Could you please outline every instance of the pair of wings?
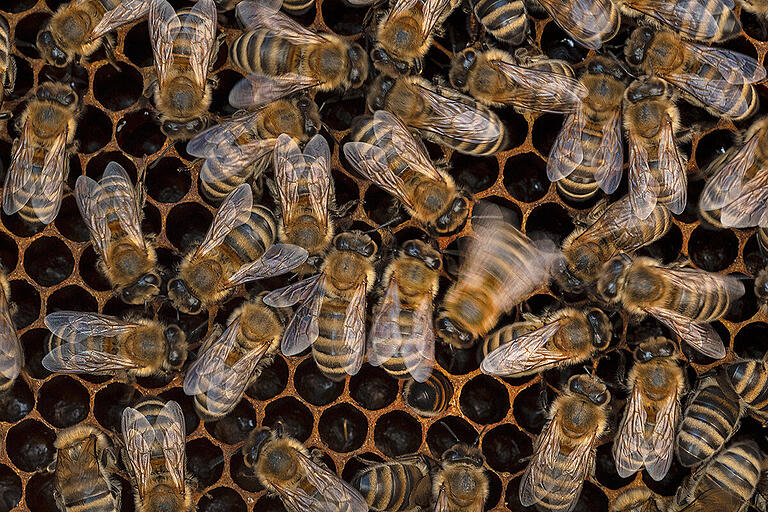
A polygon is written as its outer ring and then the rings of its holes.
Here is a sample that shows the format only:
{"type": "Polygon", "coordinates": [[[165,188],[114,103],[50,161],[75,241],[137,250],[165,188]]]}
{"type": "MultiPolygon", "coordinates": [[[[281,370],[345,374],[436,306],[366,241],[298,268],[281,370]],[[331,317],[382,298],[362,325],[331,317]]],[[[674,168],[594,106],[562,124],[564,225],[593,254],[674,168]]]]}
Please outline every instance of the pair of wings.
{"type": "MultiPolygon", "coordinates": [[[[193,254],[192,261],[196,261],[204,257],[220,245],[225,240],[232,230],[247,222],[250,217],[253,204],[252,188],[247,184],[241,184],[232,191],[224,200],[220,206],[202,242],[193,254]]],[[[233,287],[251,281],[279,275],[289,271],[302,264],[308,257],[307,251],[301,247],[289,244],[272,244],[259,259],[242,265],[228,280],[226,286],[233,287]]]]}
{"type": "Polygon", "coordinates": [[[64,341],[44,356],[42,363],[47,370],[54,373],[82,373],[105,374],[116,371],[141,368],[140,364],[123,355],[115,354],[115,350],[107,350],[104,344],[108,342],[114,347],[116,338],[129,333],[139,327],[138,323],[123,320],[107,315],[73,311],[61,311],[48,314],[45,318],[45,324],[52,334],[64,341]]]}
{"type": "Polygon", "coordinates": [[[431,374],[434,362],[435,339],[433,325],[433,308],[431,295],[425,295],[417,306],[410,310],[412,324],[410,333],[403,335],[400,327],[402,310],[398,282],[393,274],[378,310],[374,316],[368,336],[368,362],[374,366],[379,366],[394,356],[401,357],[414,380],[418,382],[425,382],[431,374]]]}
{"type": "Polygon", "coordinates": [[[749,114],[751,105],[743,91],[744,85],[760,82],[766,78],[766,70],[757,60],[751,57],[728,49],[705,46],[683,40],[677,43],[694,56],[700,65],[699,69],[708,67],[716,69],[721,76],[716,78],[695,72],[658,73],[659,77],[664,79],[719,113],[735,118],[740,118],[749,114]]]}
{"type": "Polygon", "coordinates": [[[598,434],[597,430],[585,436],[566,455],[561,448],[572,445],[573,440],[566,438],[562,433],[560,413],[557,413],[546,425],[536,441],[531,460],[522,478],[519,493],[522,506],[532,506],[542,501],[558,505],[557,509],[566,512],[571,512],[576,505],[584,482],[594,466],[593,450],[598,434]],[[564,502],[563,498],[570,501],[564,502]]]}
{"type": "MultiPolygon", "coordinates": [[[[673,310],[660,307],[653,306],[642,308],[645,312],[653,316],[675,332],[685,342],[699,352],[711,358],[722,359],[727,354],[722,340],[710,324],[694,322],[691,318],[673,310]]],[[[701,295],[703,290],[709,290],[719,289],[727,294],[729,301],[735,301],[744,294],[744,285],[736,277],[722,275],[691,268],[668,268],[659,266],[655,269],[663,275],[663,279],[670,288],[678,288],[689,297],[697,297],[701,295]]]]}
{"type": "Polygon", "coordinates": [[[576,41],[588,49],[598,50],[603,42],[613,37],[617,33],[620,16],[612,0],[577,0],[573,2],[566,3],[553,0],[542,0],[541,4],[550,14],[555,22],[559,26],[576,41]]]}
{"type": "Polygon", "coordinates": [[[654,422],[649,432],[647,426],[649,405],[643,394],[642,387],[635,382],[613,447],[613,452],[617,473],[623,478],[629,477],[644,467],[649,476],[656,481],[663,479],[671,466],[675,434],[680,413],[680,399],[677,388],[661,401],[657,402],[654,422]]]}
{"type": "Polygon", "coordinates": [[[31,123],[28,117],[24,125],[5,180],[2,199],[4,212],[10,216],[29,204],[41,223],[50,224],[56,217],[61,206],[64,178],[67,167],[66,147],[69,134],[67,126],[53,138],[50,148],[46,151],[39,147],[35,140],[31,123]]]}
{"type": "Polygon", "coordinates": [[[122,0],[112,9],[104,13],[103,17],[91,31],[90,42],[111,31],[145,16],[149,12],[150,4],[150,0],[122,0]]]}
{"type": "Polygon", "coordinates": [[[655,173],[651,168],[651,163],[647,149],[637,136],[630,130],[628,135],[629,151],[628,176],[630,201],[633,210],[639,219],[643,220],[649,217],[655,207],[660,196],[665,197],[664,204],[673,214],[681,214],[685,207],[687,198],[687,177],[685,167],[677,145],[674,138],[674,132],[671,120],[666,115],[659,133],[658,150],[655,173]]]}
{"type": "Polygon", "coordinates": [[[573,357],[564,351],[552,350],[550,341],[563,325],[563,318],[559,318],[539,328],[524,334],[490,352],[483,360],[480,366],[482,373],[507,377],[514,377],[535,372],[539,373],[569,360],[573,357]]]}
{"type": "Polygon", "coordinates": [[[0,370],[0,374],[9,381],[17,378],[23,364],[23,353],[14,322],[12,320],[8,298],[2,286],[0,286],[0,353],[5,361],[0,370]]]}
{"type": "Polygon", "coordinates": [[[174,485],[184,495],[186,491],[185,460],[185,422],[183,412],[179,404],[174,401],[168,401],[157,415],[153,425],[139,410],[129,407],[123,410],[121,425],[123,439],[130,465],[133,471],[138,488],[139,496],[144,499],[147,489],[151,486],[153,469],[151,464],[153,448],[157,444],[161,448],[166,468],[174,485]]]}
{"type": "Polygon", "coordinates": [[[742,148],[727,157],[724,163],[708,181],[701,195],[700,204],[703,210],[708,211],[720,209],[720,222],[727,227],[743,228],[757,226],[764,227],[768,226],[768,169],[759,169],[755,175],[750,179],[745,176],[755,163],[755,158],[761,136],[759,131],[751,137],[742,148]]]}
{"type": "Polygon", "coordinates": [[[112,234],[108,224],[110,214],[116,217],[122,230],[130,241],[138,247],[146,249],[146,243],[141,230],[141,214],[142,206],[129,177],[124,168],[116,162],[110,162],[105,169],[102,179],[98,182],[86,176],[79,176],[76,182],[74,195],[82,217],[90,232],[95,248],[108,265],[108,249],[112,234]]]}
{"type": "Polygon", "coordinates": [[[208,400],[206,406],[215,415],[223,415],[235,407],[242,397],[247,387],[253,373],[259,363],[269,350],[270,344],[266,343],[247,352],[232,365],[226,362],[235,345],[241,322],[239,316],[227,328],[223,333],[219,334],[218,330],[213,333],[216,339],[206,342],[204,351],[200,356],[188,369],[183,384],[183,390],[188,395],[196,395],[204,393],[208,400]]]}
{"type": "Polygon", "coordinates": [[[733,0],[691,0],[684,2],[679,2],[672,0],[623,0],[629,8],[639,11],[662,24],[668,26],[685,38],[699,40],[707,42],[715,42],[727,39],[738,33],[742,27],[732,10],[734,6],[733,0]],[[735,24],[733,32],[721,33],[723,21],[726,17],[731,18],[735,24]]]}
{"type": "Polygon", "coordinates": [[[600,144],[596,147],[584,141],[589,138],[584,132],[586,121],[583,109],[579,105],[574,112],[566,116],[562,127],[550,151],[547,161],[547,175],[551,181],[558,181],[567,177],[583,164],[591,163],[595,166],[594,179],[601,189],[607,194],[615,192],[621,181],[623,158],[621,115],[621,109],[616,109],[606,123],[601,127],[600,144]]]}
{"type": "Polygon", "coordinates": [[[281,207],[283,225],[288,225],[295,221],[294,217],[299,211],[299,205],[301,198],[301,190],[306,188],[312,212],[320,227],[327,230],[329,223],[329,205],[331,190],[330,165],[330,150],[327,142],[321,135],[317,134],[307,143],[303,152],[293,138],[286,134],[281,134],[277,140],[273,154],[275,181],[281,207]]]}
{"type": "MultiPolygon", "coordinates": [[[[297,283],[272,291],[263,298],[264,303],[273,307],[289,307],[301,302],[285,331],[281,343],[281,351],[287,356],[297,355],[312,345],[319,336],[318,319],[326,291],[326,273],[320,273],[297,283]]],[[[362,365],[365,353],[365,326],[367,278],[362,276],[345,311],[341,344],[338,348],[338,353],[345,362],[344,369],[349,375],[356,375],[362,365]]]]}
{"type": "Polygon", "coordinates": [[[241,1],[236,8],[236,15],[243,25],[250,30],[256,30],[269,32],[280,38],[298,46],[323,44],[326,40],[325,36],[311,29],[304,27],[279,10],[283,0],[261,0],[259,1],[241,1]]]}
{"type": "Polygon", "coordinates": [[[422,142],[414,137],[403,122],[395,115],[387,111],[374,111],[374,144],[363,142],[348,142],[343,147],[344,154],[352,166],[362,175],[395,197],[411,210],[415,210],[417,206],[401,178],[390,165],[390,161],[397,160],[405,162],[410,168],[430,180],[445,183],[445,179],[434,166],[422,142]]]}
{"type": "Polygon", "coordinates": [[[194,82],[201,90],[206,87],[209,68],[216,41],[216,31],[217,15],[216,6],[213,0],[200,0],[187,12],[183,21],[177,14],[171,4],[166,0],[149,0],[149,29],[159,88],[163,88],[166,84],[174,63],[174,44],[177,38],[182,37],[189,40],[191,52],[188,56],[194,82]]]}
{"type": "Polygon", "coordinates": [[[310,494],[301,486],[284,485],[276,480],[273,484],[285,507],[291,512],[321,511],[326,512],[367,512],[370,508],[357,490],[321,464],[316,463],[312,459],[295,450],[293,459],[299,467],[297,471],[302,472],[307,483],[315,491],[310,494]]]}
{"type": "Polygon", "coordinates": [[[523,66],[501,59],[488,62],[491,66],[497,70],[505,77],[509,84],[504,93],[495,97],[498,101],[524,110],[540,112],[565,113],[574,112],[583,98],[587,97],[588,91],[577,79],[550,70],[523,66]]]}

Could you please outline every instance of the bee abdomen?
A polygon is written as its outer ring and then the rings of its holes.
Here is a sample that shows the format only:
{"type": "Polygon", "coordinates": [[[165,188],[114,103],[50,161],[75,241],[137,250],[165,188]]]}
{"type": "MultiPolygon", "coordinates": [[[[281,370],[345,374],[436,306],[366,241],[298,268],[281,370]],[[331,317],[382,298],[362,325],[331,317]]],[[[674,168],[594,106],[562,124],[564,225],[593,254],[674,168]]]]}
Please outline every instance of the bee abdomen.
{"type": "Polygon", "coordinates": [[[734,397],[727,395],[714,381],[699,390],[685,412],[676,441],[676,451],[681,464],[686,467],[695,466],[708,459],[723,447],[734,433],[740,418],[740,407],[734,397]]]}
{"type": "MultiPolygon", "coordinates": [[[[551,481],[555,478],[550,472],[545,472],[540,475],[543,487],[557,490],[548,493],[539,501],[538,506],[545,510],[554,512],[559,511],[568,511],[574,498],[580,491],[580,487],[583,482],[574,480],[569,482],[555,483],[551,481]]],[[[558,466],[569,464],[566,460],[556,460],[554,464],[558,466]]],[[[568,468],[559,468],[558,474],[566,472],[568,468]]]]}
{"type": "Polygon", "coordinates": [[[329,378],[333,380],[343,380],[347,374],[345,369],[349,361],[349,355],[342,350],[343,342],[344,323],[346,316],[346,310],[348,303],[344,301],[325,298],[318,318],[319,336],[312,346],[312,352],[319,369],[329,378]]]}
{"type": "Polygon", "coordinates": [[[403,390],[403,394],[406,404],[413,409],[420,415],[426,417],[432,417],[446,410],[448,407],[453,394],[453,387],[447,377],[437,369],[433,369],[431,375],[425,382],[421,383],[414,380],[408,380],[405,384],[403,390]]]}
{"type": "Polygon", "coordinates": [[[296,16],[301,15],[309,11],[314,4],[314,0],[284,0],[282,4],[282,9],[286,11],[289,14],[296,16]]]}
{"type": "Polygon", "coordinates": [[[277,234],[277,222],[273,213],[266,207],[259,205],[253,205],[251,215],[248,221],[231,231],[222,243],[232,252],[238,266],[259,258],[275,241],[277,234]]]}
{"type": "Polygon", "coordinates": [[[757,238],[759,247],[763,255],[768,255],[768,228],[764,227],[760,227],[757,232],[757,238]]]}
{"type": "Polygon", "coordinates": [[[763,412],[768,411],[768,369],[765,362],[760,360],[748,360],[729,365],[726,371],[734,390],[747,406],[756,411],[763,412]]]}
{"type": "Polygon", "coordinates": [[[746,504],[751,499],[760,477],[763,455],[756,443],[752,441],[737,442],[716,457],[706,471],[706,477],[713,486],[729,490],[741,498],[746,504]]]}
{"type": "Polygon", "coordinates": [[[248,73],[260,72],[270,75],[279,75],[295,71],[297,48],[283,39],[261,30],[255,30],[244,33],[233,42],[229,52],[231,59],[236,66],[248,73]]]}
{"type": "MultiPolygon", "coordinates": [[[[727,40],[736,36],[741,32],[741,25],[734,12],[730,9],[723,9],[721,5],[715,0],[709,0],[706,7],[702,11],[711,14],[716,13],[717,29],[715,35],[711,37],[706,35],[711,29],[706,25],[712,22],[710,20],[711,16],[687,16],[682,26],[693,35],[689,36],[701,41],[712,42],[718,42],[727,40]]],[[[701,0],[678,0],[675,8],[688,13],[702,12],[701,0]]]]}
{"type": "Polygon", "coordinates": [[[410,498],[416,486],[425,476],[417,465],[394,462],[375,466],[361,472],[352,480],[352,485],[359,490],[372,510],[377,511],[397,512],[404,510],[410,506],[410,498]]]}
{"type": "Polygon", "coordinates": [[[501,41],[514,45],[518,45],[522,43],[528,31],[528,21],[523,1],[519,0],[478,0],[474,5],[474,13],[480,22],[492,36],[501,41]]]}

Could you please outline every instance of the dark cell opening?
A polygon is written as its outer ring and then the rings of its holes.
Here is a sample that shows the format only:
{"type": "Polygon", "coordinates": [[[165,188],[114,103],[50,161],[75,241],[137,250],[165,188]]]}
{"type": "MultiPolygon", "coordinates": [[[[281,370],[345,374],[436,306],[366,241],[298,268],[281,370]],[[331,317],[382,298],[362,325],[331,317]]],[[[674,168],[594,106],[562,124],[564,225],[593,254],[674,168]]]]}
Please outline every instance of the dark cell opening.
{"type": "Polygon", "coordinates": [[[16,423],[29,414],[34,407],[35,403],[35,398],[30,388],[22,378],[18,378],[10,389],[0,393],[0,422],[16,423]]]}
{"type": "Polygon", "coordinates": [[[427,431],[426,438],[427,445],[433,457],[439,460],[445,451],[459,443],[463,443],[469,445],[475,445],[478,435],[474,428],[464,419],[456,416],[449,416],[441,418],[429,427],[427,431]]]}
{"type": "Polygon", "coordinates": [[[283,397],[268,404],[265,409],[264,418],[262,423],[264,427],[275,428],[279,422],[285,433],[303,442],[307,440],[311,434],[313,426],[313,417],[311,411],[303,404],[293,397],[283,397]]]}
{"type": "Polygon", "coordinates": [[[135,388],[130,385],[116,382],[110,384],[96,392],[94,399],[94,415],[99,424],[106,429],[116,432],[121,432],[121,419],[124,408],[132,404],[139,395],[135,388]]]}
{"type": "Polygon", "coordinates": [[[143,94],[143,79],[138,70],[126,63],[119,63],[119,72],[110,64],[103,65],[95,73],[93,83],[93,92],[96,99],[106,108],[113,111],[123,110],[135,104],[143,94]]]}
{"type": "Polygon", "coordinates": [[[74,268],[74,260],[70,250],[60,239],[52,237],[41,237],[30,244],[24,255],[24,267],[28,276],[41,286],[49,287],[59,284],[70,276],[74,268]]]}
{"type": "Polygon", "coordinates": [[[155,112],[145,109],[127,113],[118,123],[116,129],[116,140],[120,148],[127,153],[136,157],[142,157],[153,154],[160,150],[166,138],[161,131],[155,112]]]}
{"type": "Polygon", "coordinates": [[[541,406],[547,404],[547,394],[543,394],[541,386],[533,385],[521,391],[515,398],[512,407],[514,417],[519,425],[531,434],[539,434],[545,423],[547,418],[547,408],[541,406]]]}
{"type": "Polygon", "coordinates": [[[318,430],[321,439],[333,452],[344,453],[359,449],[365,440],[368,429],[368,421],[362,412],[348,404],[338,404],[324,411],[318,422],[318,430]]]}
{"type": "Polygon", "coordinates": [[[147,192],[150,197],[161,203],[175,203],[181,200],[188,192],[191,186],[191,181],[190,172],[184,168],[184,164],[179,159],[171,157],[165,157],[157,161],[153,162],[147,167],[146,176],[146,180],[147,192]]]}
{"type": "Polygon", "coordinates": [[[503,424],[488,432],[483,437],[481,446],[488,465],[497,472],[515,473],[525,468],[526,464],[525,458],[532,454],[532,442],[530,437],[511,424],[503,424]]]}
{"type": "Polygon", "coordinates": [[[29,282],[21,280],[15,280],[10,282],[11,290],[11,299],[16,307],[16,312],[13,318],[14,324],[17,329],[22,329],[30,325],[39,317],[41,309],[41,298],[38,292],[29,282]]]}
{"type": "Polygon", "coordinates": [[[197,509],[201,512],[247,512],[247,507],[245,503],[238,493],[232,489],[221,487],[207,492],[199,501],[197,509]]]}
{"type": "Polygon", "coordinates": [[[306,358],[296,369],[294,377],[294,382],[296,389],[301,397],[312,405],[320,406],[329,404],[338,398],[344,390],[344,381],[339,382],[328,379],[319,369],[312,358],[306,358]]]}
{"type": "Polygon", "coordinates": [[[286,387],[288,380],[288,368],[284,358],[277,354],[270,366],[263,370],[255,382],[246,392],[247,395],[257,400],[266,401],[280,394],[286,387]]]}
{"type": "Polygon", "coordinates": [[[701,227],[697,227],[691,235],[688,246],[689,255],[694,264],[698,267],[711,272],[720,271],[730,266],[738,255],[738,240],[734,233],[730,230],[724,230],[716,231],[706,230],[701,227]]]}
{"type": "Polygon", "coordinates": [[[241,400],[231,413],[216,422],[209,422],[205,423],[206,430],[218,440],[226,444],[236,444],[242,442],[257,424],[256,414],[251,405],[246,400],[241,400]]]}
{"type": "Polygon", "coordinates": [[[546,164],[541,158],[532,153],[523,153],[523,154],[512,156],[504,163],[504,184],[509,193],[516,199],[525,202],[533,202],[542,198],[548,191],[550,183],[546,173],[546,164]]]}
{"type": "Polygon", "coordinates": [[[351,377],[349,383],[350,394],[357,403],[366,409],[371,410],[376,410],[384,408],[393,402],[397,396],[398,389],[398,385],[397,381],[380,368],[364,365],[360,372],[356,375],[351,377]]]}
{"type": "Polygon", "coordinates": [[[82,288],[76,285],[70,285],[59,289],[54,292],[48,297],[46,309],[47,313],[62,310],[72,310],[90,312],[97,310],[97,303],[95,298],[82,288]]]}
{"type": "Polygon", "coordinates": [[[54,427],[63,428],[73,426],[86,418],[90,409],[90,399],[88,391],[80,382],[69,376],[57,376],[45,383],[40,390],[39,397],[38,409],[44,419],[54,427]]]}
{"type": "Polygon", "coordinates": [[[400,411],[393,411],[380,417],[376,422],[374,429],[374,442],[377,448],[388,457],[395,457],[407,453],[412,453],[416,451],[421,443],[422,435],[422,429],[420,423],[411,416],[404,412],[400,411]]]}
{"type": "Polygon", "coordinates": [[[203,438],[199,438],[191,441],[186,444],[187,461],[187,467],[192,476],[195,478],[200,488],[204,488],[213,485],[218,481],[222,474],[224,466],[224,459],[222,450],[207,439],[203,438]]]}
{"type": "Polygon", "coordinates": [[[93,153],[101,149],[110,142],[112,135],[112,123],[108,116],[103,112],[91,106],[86,106],[83,111],[78,123],[76,137],[80,142],[79,151],[82,153],[93,153]]]}
{"type": "Polygon", "coordinates": [[[53,431],[37,420],[28,419],[10,428],[6,440],[6,449],[11,462],[19,469],[26,472],[33,472],[48,465],[53,460],[55,449],[53,445],[56,437],[53,431]]]}
{"type": "Polygon", "coordinates": [[[151,40],[148,28],[148,23],[146,20],[138,23],[131,28],[126,34],[123,46],[126,57],[135,65],[139,67],[147,67],[153,65],[153,57],[151,45],[151,40]]]}
{"type": "Polygon", "coordinates": [[[490,424],[503,420],[510,408],[509,398],[505,387],[497,380],[486,375],[478,375],[463,386],[459,400],[462,412],[473,421],[480,424],[490,424]]]}
{"type": "Polygon", "coordinates": [[[187,249],[195,242],[202,240],[210,225],[213,215],[202,205],[195,203],[183,203],[173,207],[166,218],[166,234],[169,240],[177,249],[182,251],[187,249]]]}
{"type": "Polygon", "coordinates": [[[491,187],[497,181],[499,164],[495,157],[477,157],[455,152],[451,159],[449,172],[453,176],[456,183],[472,193],[478,193],[491,187]]]}
{"type": "Polygon", "coordinates": [[[5,465],[0,465],[0,512],[8,512],[18,506],[22,495],[22,486],[21,479],[14,472],[11,468],[5,465]]]}
{"type": "Polygon", "coordinates": [[[77,242],[85,242],[89,240],[90,233],[83,220],[73,195],[68,195],[62,199],[61,208],[54,222],[60,233],[70,240],[77,242]]]}

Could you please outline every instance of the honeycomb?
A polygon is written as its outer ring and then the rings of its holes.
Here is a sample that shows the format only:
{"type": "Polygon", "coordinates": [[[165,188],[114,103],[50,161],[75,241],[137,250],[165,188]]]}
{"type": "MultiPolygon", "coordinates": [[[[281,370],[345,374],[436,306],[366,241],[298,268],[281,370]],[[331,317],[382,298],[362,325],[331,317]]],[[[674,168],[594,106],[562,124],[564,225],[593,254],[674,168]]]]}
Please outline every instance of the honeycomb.
{"type": "MultiPolygon", "coordinates": [[[[26,225],[16,216],[0,218],[0,260],[9,274],[18,330],[25,352],[25,368],[11,391],[0,397],[0,510],[54,511],[51,473],[45,471],[54,456],[53,443],[58,430],[83,422],[117,433],[122,408],[143,394],[179,401],[186,415],[188,471],[196,480],[195,501],[198,511],[265,512],[284,510],[244,469],[240,447],[247,433],[257,426],[281,424],[300,441],[325,451],[327,463],[348,481],[361,466],[360,456],[377,460],[419,451],[437,457],[457,440],[479,444],[486,459],[490,488],[485,509],[522,511],[516,492],[534,439],[546,420],[539,403],[542,390],[548,399],[579,367],[518,379],[497,379],[479,373],[476,351],[437,347],[437,369],[448,377],[454,389],[447,410],[433,418],[418,418],[402,399],[402,383],[369,365],[343,383],[330,382],[319,373],[310,355],[288,358],[278,356],[231,414],[218,422],[201,423],[181,388],[182,375],[169,379],[140,378],[134,386],[105,377],[50,375],[42,366],[46,313],[69,308],[118,315],[134,311],[179,324],[189,336],[193,351],[214,322],[222,322],[250,291],[243,289],[226,303],[196,316],[180,314],[161,301],[144,308],[127,306],[112,295],[105,280],[94,268],[96,257],[71,192],[66,191],[57,221],[46,227],[26,225]]],[[[118,71],[109,64],[102,49],[71,72],[84,103],[78,131],[79,152],[70,158],[69,188],[80,173],[99,179],[108,161],[119,161],[133,177],[145,166],[148,195],[143,231],[155,234],[160,262],[171,270],[192,241],[204,235],[216,209],[198,194],[197,167],[182,145],[168,143],[160,131],[150,101],[142,95],[152,81],[152,57],[146,19],[117,30],[118,71]]],[[[695,207],[704,184],[698,171],[733,143],[737,131],[749,125],[716,119],[680,101],[683,126],[691,127],[692,137],[684,146],[689,156],[689,203],[667,235],[640,252],[669,262],[685,258],[704,270],[745,275],[747,293],[715,327],[730,348],[724,363],[738,356],[761,357],[768,328],[766,314],[759,311],[752,289],[753,275],[767,263],[758,248],[755,230],[715,230],[699,222],[695,207]]],[[[505,109],[500,114],[512,138],[510,148],[492,157],[474,158],[428,144],[432,157],[449,159],[454,177],[478,198],[491,201],[511,209],[515,223],[533,238],[546,237],[560,241],[574,228],[573,218],[594,204],[566,204],[546,177],[545,160],[563,119],[555,115],[521,115],[505,109]]],[[[394,201],[380,189],[350,173],[339,150],[353,118],[365,110],[363,93],[354,90],[343,97],[333,92],[316,97],[332,146],[337,204],[360,199],[346,227],[371,229],[389,219],[394,201]]],[[[18,67],[16,88],[2,107],[17,116],[38,83],[64,77],[66,71],[45,65],[34,46],[37,29],[64,0],[3,0],[0,10],[10,23],[18,67]]],[[[624,480],[616,474],[610,454],[610,435],[598,448],[596,475],[586,483],[576,511],[604,511],[622,488],[643,482],[660,495],[672,495],[688,471],[674,462],[666,478],[657,483],[641,473],[624,480]]],[[[666,330],[652,319],[633,324],[622,312],[611,312],[615,335],[610,351],[594,361],[591,369],[608,382],[613,395],[613,432],[626,396],[616,370],[629,355],[626,346],[666,330]]],[[[453,48],[463,48],[478,28],[465,7],[454,11],[425,62],[424,76],[445,75],[453,48]]],[[[365,10],[350,8],[341,0],[319,0],[300,22],[365,43],[361,25],[365,10]]],[[[220,31],[225,36],[212,73],[219,79],[213,95],[212,113],[221,119],[235,112],[227,103],[228,92],[241,76],[227,60],[227,49],[240,30],[231,13],[220,16],[220,31]]],[[[548,18],[533,9],[532,39],[545,53],[579,63],[588,55],[548,18]]],[[[745,32],[724,46],[764,60],[768,46],[764,24],[737,6],[745,32]]],[[[448,259],[440,290],[443,294],[458,266],[457,249],[470,228],[439,243],[448,259]]],[[[387,247],[421,234],[415,223],[408,221],[372,234],[387,247]]],[[[556,306],[566,298],[550,287],[528,298],[520,310],[538,313],[556,306]]],[[[7,170],[17,129],[8,120],[0,138],[0,161],[7,170]]],[[[624,17],[620,35],[609,43],[608,50],[621,56],[621,44],[635,22],[624,17]]],[[[689,381],[710,368],[689,352],[689,381]]],[[[123,474],[123,511],[134,509],[129,486],[123,474]]],[[[740,435],[756,434],[761,425],[746,419],[740,435]]],[[[763,98],[761,113],[766,113],[766,85],[756,87],[763,98]]],[[[270,288],[284,283],[273,279],[263,285],[270,288]]],[[[176,9],[192,2],[171,1],[176,9]]],[[[626,180],[615,196],[626,194],[626,180]]]]}

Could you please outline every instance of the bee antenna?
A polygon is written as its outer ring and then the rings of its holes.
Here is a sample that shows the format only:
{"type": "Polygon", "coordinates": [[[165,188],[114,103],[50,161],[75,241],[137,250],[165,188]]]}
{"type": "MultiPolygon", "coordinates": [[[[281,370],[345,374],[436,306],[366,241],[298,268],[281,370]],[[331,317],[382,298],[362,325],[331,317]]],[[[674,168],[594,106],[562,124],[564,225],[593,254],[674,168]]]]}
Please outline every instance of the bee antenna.
{"type": "Polygon", "coordinates": [[[158,156],[147,168],[149,169],[153,169],[159,162],[165,154],[171,147],[171,144],[166,144],[166,145],[162,152],[158,156]]]}
{"type": "Polygon", "coordinates": [[[478,434],[473,444],[474,447],[479,447],[479,445],[481,438],[483,434],[487,429],[489,425],[484,425],[480,432],[478,434]]]}
{"type": "Polygon", "coordinates": [[[383,228],[403,221],[404,220],[402,216],[399,215],[382,224],[370,230],[364,232],[364,234],[368,234],[379,230],[383,228]]]}
{"type": "Polygon", "coordinates": [[[456,443],[460,443],[461,441],[459,438],[446,422],[441,422],[441,424],[446,431],[453,437],[456,442],[456,443]]]}
{"type": "Polygon", "coordinates": [[[622,70],[625,73],[629,76],[635,79],[641,78],[639,76],[633,73],[625,63],[614,54],[610,53],[611,56],[614,61],[622,70]]]}
{"type": "Polygon", "coordinates": [[[277,420],[275,424],[275,430],[278,436],[279,437],[283,437],[284,433],[284,426],[282,420],[277,420]]]}

